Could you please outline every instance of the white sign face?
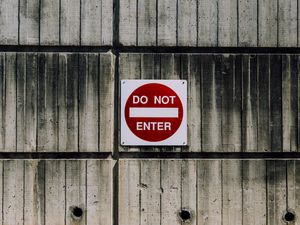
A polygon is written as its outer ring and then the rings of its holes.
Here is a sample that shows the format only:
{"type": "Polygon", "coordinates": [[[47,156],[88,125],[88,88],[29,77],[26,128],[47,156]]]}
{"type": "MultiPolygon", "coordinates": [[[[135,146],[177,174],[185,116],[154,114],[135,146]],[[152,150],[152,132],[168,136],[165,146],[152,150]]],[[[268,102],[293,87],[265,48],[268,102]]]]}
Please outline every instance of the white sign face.
{"type": "Polygon", "coordinates": [[[159,145],[164,146],[180,146],[187,145],[187,84],[186,80],[121,80],[121,145],[134,146],[155,146],[159,145]]]}

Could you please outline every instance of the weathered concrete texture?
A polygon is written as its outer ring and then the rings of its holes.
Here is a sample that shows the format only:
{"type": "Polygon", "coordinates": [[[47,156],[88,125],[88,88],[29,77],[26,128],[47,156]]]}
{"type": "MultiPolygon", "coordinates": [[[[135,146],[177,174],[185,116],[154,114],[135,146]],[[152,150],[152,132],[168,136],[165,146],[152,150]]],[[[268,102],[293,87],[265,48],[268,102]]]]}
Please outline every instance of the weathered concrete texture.
{"type": "Polygon", "coordinates": [[[109,160],[41,160],[11,160],[7,161],[0,161],[0,171],[1,177],[0,182],[1,198],[1,216],[0,220],[3,224],[28,225],[59,225],[63,224],[74,225],[112,225],[112,172],[113,162],[109,160]],[[80,212],[74,213],[76,207],[82,210],[80,216],[80,212]]]}
{"type": "Polygon", "coordinates": [[[211,151],[237,152],[241,151],[254,152],[299,151],[299,55],[226,55],[216,54],[212,55],[198,54],[120,54],[120,79],[186,79],[188,83],[188,147],[178,148],[144,148],[120,147],[120,151],[188,151],[192,152],[211,151]]]}
{"type": "Polygon", "coordinates": [[[1,123],[0,136],[0,151],[17,152],[57,152],[82,151],[91,152],[104,151],[113,152],[114,127],[114,56],[110,54],[100,54],[38,53],[0,53],[0,119],[1,123]]]}
{"type": "Polygon", "coordinates": [[[74,0],[18,0],[6,0],[0,2],[0,44],[7,45],[70,45],[74,46],[83,45],[96,46],[112,45],[113,24],[113,1],[109,0],[92,0],[86,1],[74,0]]]}
{"type": "Polygon", "coordinates": [[[280,1],[266,0],[255,1],[249,0],[179,0],[175,1],[171,0],[163,0],[151,1],[151,5],[143,0],[132,1],[132,0],[121,1],[120,14],[120,42],[124,45],[149,46],[204,46],[211,47],[215,46],[224,47],[290,47],[297,47],[299,44],[298,24],[297,16],[299,12],[297,0],[278,0],[280,1]]]}
{"type": "Polygon", "coordinates": [[[265,161],[261,160],[247,161],[214,160],[120,160],[119,195],[119,225],[143,225],[172,224],[176,225],[185,224],[180,217],[180,212],[184,209],[190,212],[190,219],[185,220],[186,224],[229,225],[238,225],[242,224],[253,225],[278,225],[284,223],[283,218],[286,210],[290,210],[297,215],[300,213],[299,200],[300,181],[298,176],[300,165],[300,161],[265,161]]]}

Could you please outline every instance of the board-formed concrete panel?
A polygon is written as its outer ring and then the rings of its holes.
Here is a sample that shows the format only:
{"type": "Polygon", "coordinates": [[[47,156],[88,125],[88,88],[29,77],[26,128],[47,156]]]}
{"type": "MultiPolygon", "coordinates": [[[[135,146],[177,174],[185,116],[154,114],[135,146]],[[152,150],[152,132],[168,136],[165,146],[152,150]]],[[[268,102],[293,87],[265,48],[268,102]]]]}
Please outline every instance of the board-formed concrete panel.
{"type": "Polygon", "coordinates": [[[300,162],[298,161],[230,160],[179,160],[121,160],[119,167],[119,225],[131,225],[135,224],[142,225],[172,224],[176,225],[187,224],[198,225],[202,224],[213,225],[238,225],[242,224],[253,225],[276,225],[285,224],[285,220],[291,219],[291,215],[286,216],[287,211],[297,217],[300,213],[299,202],[299,194],[300,182],[299,178],[300,162]]]}
{"type": "Polygon", "coordinates": [[[112,225],[112,175],[113,161],[109,160],[0,160],[0,169],[1,177],[0,181],[1,197],[1,216],[0,220],[3,224],[52,225],[71,224],[90,225],[112,225]]]}
{"type": "Polygon", "coordinates": [[[0,138],[0,151],[9,152],[71,152],[93,152],[104,151],[113,152],[114,128],[114,56],[108,53],[39,53],[0,53],[0,119],[1,123],[0,138]]]}

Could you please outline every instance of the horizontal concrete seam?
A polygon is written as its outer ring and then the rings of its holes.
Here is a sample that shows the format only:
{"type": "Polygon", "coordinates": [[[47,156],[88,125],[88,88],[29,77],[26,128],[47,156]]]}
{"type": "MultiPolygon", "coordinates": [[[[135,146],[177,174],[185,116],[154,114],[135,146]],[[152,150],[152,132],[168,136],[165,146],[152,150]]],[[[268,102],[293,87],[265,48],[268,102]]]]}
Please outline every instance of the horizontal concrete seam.
{"type": "Polygon", "coordinates": [[[17,152],[2,152],[0,155],[0,160],[22,159],[26,160],[37,159],[43,160],[44,159],[69,160],[76,159],[109,159],[118,160],[143,159],[143,160],[150,159],[172,159],[211,160],[275,160],[300,160],[300,152],[236,152],[119,152],[118,154],[114,154],[110,152],[46,152],[35,153],[17,152]]]}
{"type": "Polygon", "coordinates": [[[0,45],[0,52],[63,52],[78,53],[82,52],[87,53],[101,53],[112,52],[113,54],[124,53],[171,53],[183,53],[214,54],[300,54],[300,47],[194,47],[172,46],[55,46],[15,45],[0,45]]]}

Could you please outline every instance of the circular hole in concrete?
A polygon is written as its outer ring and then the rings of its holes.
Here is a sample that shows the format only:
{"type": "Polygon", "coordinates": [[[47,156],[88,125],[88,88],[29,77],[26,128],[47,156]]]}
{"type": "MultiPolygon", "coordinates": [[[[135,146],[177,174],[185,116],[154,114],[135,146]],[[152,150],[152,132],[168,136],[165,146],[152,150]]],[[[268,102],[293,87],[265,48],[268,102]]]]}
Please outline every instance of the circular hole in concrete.
{"type": "Polygon", "coordinates": [[[74,207],[72,210],[72,213],[75,218],[80,218],[83,214],[83,210],[82,209],[78,207],[74,207]]]}
{"type": "Polygon", "coordinates": [[[183,209],[179,212],[179,216],[183,222],[186,222],[191,220],[191,214],[188,210],[184,209],[183,209]]]}
{"type": "Polygon", "coordinates": [[[288,212],[285,212],[284,216],[284,220],[287,222],[293,222],[295,219],[295,213],[291,211],[286,211],[288,212]]]}

